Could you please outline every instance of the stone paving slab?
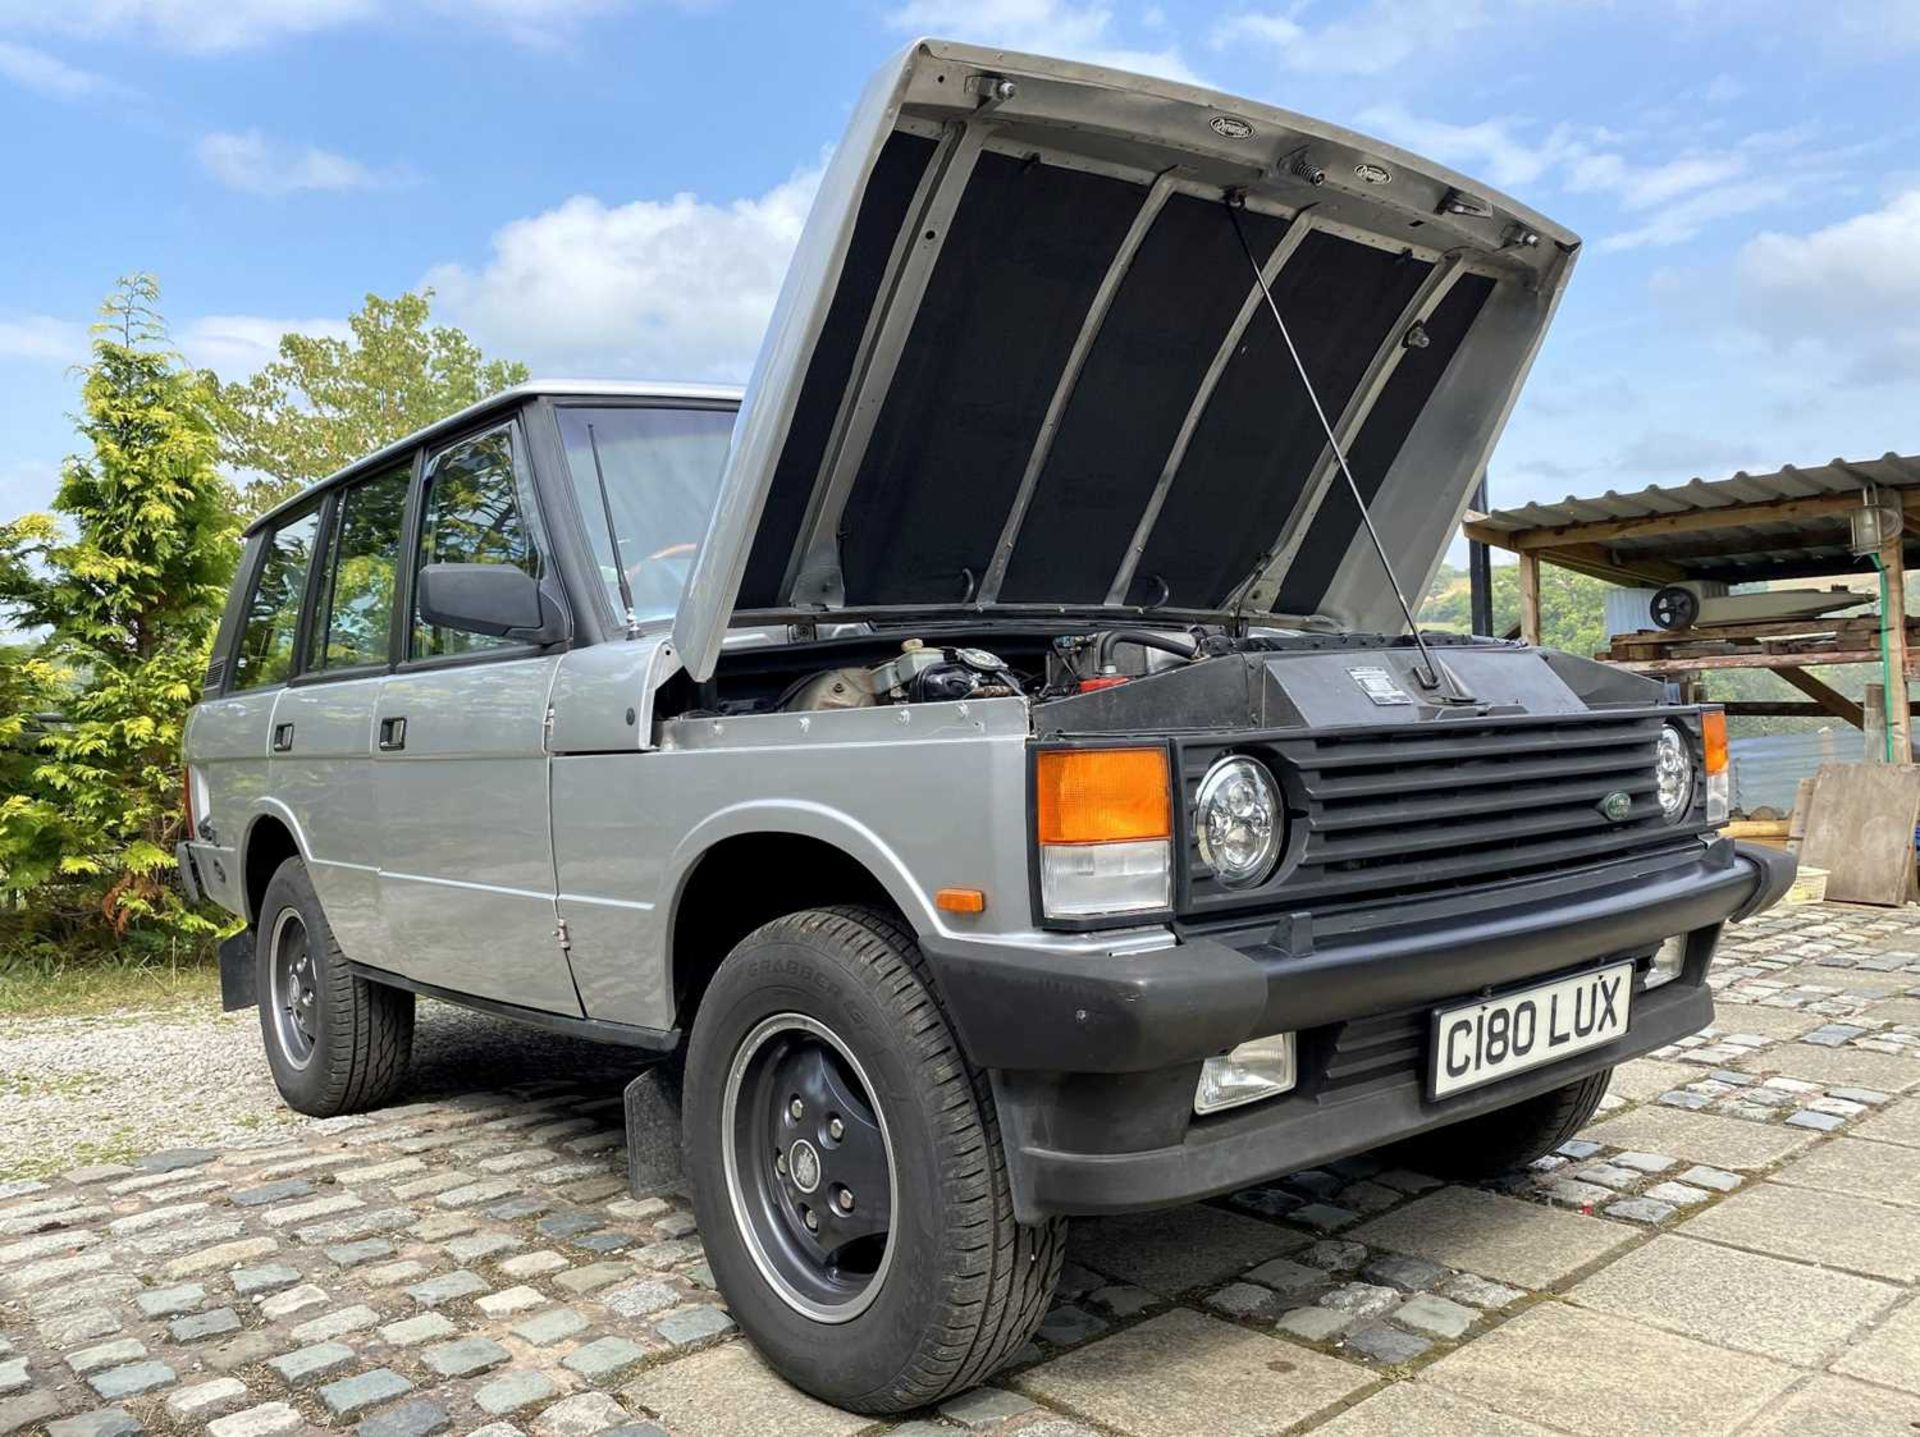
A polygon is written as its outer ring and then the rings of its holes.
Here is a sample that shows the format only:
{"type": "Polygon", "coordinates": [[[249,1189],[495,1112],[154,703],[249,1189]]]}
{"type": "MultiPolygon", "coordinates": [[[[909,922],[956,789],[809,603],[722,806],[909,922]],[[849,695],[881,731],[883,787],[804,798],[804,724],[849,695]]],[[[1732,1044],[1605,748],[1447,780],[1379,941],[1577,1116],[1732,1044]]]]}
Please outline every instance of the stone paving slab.
{"type": "Polygon", "coordinates": [[[784,1437],[847,1437],[872,1424],[871,1419],[846,1413],[801,1394],[769,1371],[746,1346],[737,1344],[717,1348],[651,1371],[621,1393],[629,1405],[658,1417],[673,1433],[700,1434],[704,1437],[764,1437],[777,1432],[784,1437]]]}
{"type": "Polygon", "coordinates": [[[1905,1295],[1899,1286],[1672,1235],[1663,1235],[1581,1281],[1567,1294],[1573,1302],[1692,1337],[1802,1365],[1817,1365],[1837,1354],[1854,1334],[1889,1309],[1905,1295]]]}
{"type": "Polygon", "coordinates": [[[1834,1370],[1920,1395],[1920,1303],[1911,1302],[1833,1364],[1834,1370]]]}
{"type": "Polygon", "coordinates": [[[1766,1183],[1735,1195],[1687,1221],[1680,1230],[1685,1234],[1801,1261],[1827,1265],[1908,1284],[1920,1283],[1920,1214],[1867,1200],[1766,1183]]]}
{"type": "Polygon", "coordinates": [[[1911,1208],[1920,1208],[1920,1149],[1842,1136],[1803,1155],[1773,1175],[1774,1182],[1867,1198],[1911,1208]]]}
{"type": "Polygon", "coordinates": [[[1557,1437],[1546,1428],[1478,1405],[1427,1381],[1399,1382],[1367,1398],[1313,1431],[1325,1437],[1557,1437]]]}
{"type": "Polygon", "coordinates": [[[1920,1429],[1920,1398],[1840,1377],[1822,1376],[1792,1394],[1757,1425],[1748,1429],[1742,1437],[1907,1437],[1920,1429]]]}
{"type": "Polygon", "coordinates": [[[1676,1434],[1700,1437],[1733,1432],[1748,1418],[1764,1410],[1800,1376],[1793,1367],[1659,1331],[1622,1318],[1550,1302],[1535,1306],[1480,1340],[1454,1352],[1426,1370],[1421,1378],[1504,1413],[1567,1431],[1629,1437],[1676,1434]]]}
{"type": "Polygon", "coordinates": [[[1920,1148],[1920,1097],[1902,1099],[1889,1105],[1882,1111],[1867,1116],[1852,1129],[1853,1135],[1862,1138],[1920,1148]]]}
{"type": "Polygon", "coordinates": [[[1363,1389],[1374,1379],[1365,1369],[1184,1309],[1160,1316],[1019,1375],[1018,1388],[1071,1413],[1136,1437],[1186,1437],[1199,1432],[1215,1437],[1266,1437],[1304,1420],[1363,1389]]]}
{"type": "Polygon", "coordinates": [[[1750,1033],[1777,1040],[1794,1039],[1822,1025],[1824,1020],[1821,1016],[1794,1009],[1764,1006],[1759,1004],[1736,1004],[1723,1002],[1717,1005],[1715,1027],[1727,1033],[1750,1033]]]}
{"type": "Polygon", "coordinates": [[[1536,1289],[1549,1287],[1636,1240],[1635,1231],[1625,1226],[1536,1206],[1503,1195],[1450,1186],[1439,1190],[1353,1231],[1354,1240],[1384,1247],[1500,1281],[1536,1289]]]}
{"type": "Polygon", "coordinates": [[[1920,1087],[1920,1059],[1850,1047],[1827,1047],[1801,1042],[1776,1045],[1735,1061],[1734,1066],[1743,1071],[1789,1076],[1823,1084],[1838,1084],[1872,1088],[1900,1094],[1920,1087]]]}
{"type": "Polygon", "coordinates": [[[1642,1057],[1615,1068],[1608,1087],[1609,1094],[1637,1102],[1655,1098],[1662,1093],[1694,1080],[1698,1075],[1695,1069],[1685,1064],[1642,1057]]]}
{"type": "Polygon", "coordinates": [[[1069,1256],[1111,1276],[1164,1295],[1175,1295],[1225,1278],[1271,1258],[1285,1255],[1307,1245],[1307,1236],[1231,1211],[1203,1205],[1191,1205],[1157,1212],[1087,1220],[1073,1224],[1069,1237],[1069,1256]]]}
{"type": "Polygon", "coordinates": [[[1673,1154],[1718,1168],[1747,1171],[1769,1167],[1812,1145],[1817,1134],[1787,1127],[1665,1107],[1643,1106],[1587,1129],[1583,1136],[1615,1147],[1673,1154]]]}

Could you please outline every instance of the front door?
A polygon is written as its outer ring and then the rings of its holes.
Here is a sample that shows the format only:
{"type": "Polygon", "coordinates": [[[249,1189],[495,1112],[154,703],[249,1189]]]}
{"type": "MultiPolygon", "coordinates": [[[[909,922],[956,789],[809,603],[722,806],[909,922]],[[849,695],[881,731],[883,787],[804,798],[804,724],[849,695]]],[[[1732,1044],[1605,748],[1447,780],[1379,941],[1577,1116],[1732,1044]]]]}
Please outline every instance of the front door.
{"type": "MultiPolygon", "coordinates": [[[[387,948],[394,971],[453,992],[577,1016],[581,1008],[558,936],[549,812],[546,714],[559,654],[427,624],[418,617],[416,584],[412,584],[405,661],[383,683],[374,714],[374,759],[381,829],[380,896],[387,948]]],[[[517,424],[507,422],[428,455],[411,573],[427,563],[510,563],[543,578],[546,566],[517,424]]]]}

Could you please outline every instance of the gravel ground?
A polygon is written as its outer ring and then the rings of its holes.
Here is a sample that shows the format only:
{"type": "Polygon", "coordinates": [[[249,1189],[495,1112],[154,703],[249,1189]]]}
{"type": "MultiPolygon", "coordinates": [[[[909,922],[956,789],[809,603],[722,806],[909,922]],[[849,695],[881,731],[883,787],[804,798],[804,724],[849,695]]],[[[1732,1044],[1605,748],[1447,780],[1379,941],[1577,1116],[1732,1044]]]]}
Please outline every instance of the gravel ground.
{"type": "MultiPolygon", "coordinates": [[[[210,1006],[65,1018],[0,1018],[0,1178],[58,1171],[83,1163],[108,1162],[171,1146],[251,1146],[279,1142],[311,1124],[282,1104],[267,1068],[257,1016],[251,1011],[221,1015],[210,1006]]],[[[562,1037],[441,1003],[420,1001],[410,1076],[394,1102],[429,1101],[489,1087],[558,1079],[582,1090],[615,1093],[641,1065],[630,1052],[562,1037]]]]}

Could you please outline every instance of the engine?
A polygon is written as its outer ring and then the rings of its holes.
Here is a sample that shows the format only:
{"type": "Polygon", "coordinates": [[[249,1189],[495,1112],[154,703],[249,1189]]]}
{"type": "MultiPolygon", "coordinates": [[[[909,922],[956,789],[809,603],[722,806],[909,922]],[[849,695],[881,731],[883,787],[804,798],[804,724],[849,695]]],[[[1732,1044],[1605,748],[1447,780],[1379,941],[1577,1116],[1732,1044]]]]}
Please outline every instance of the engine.
{"type": "Polygon", "coordinates": [[[969,646],[947,647],[930,646],[920,639],[908,639],[897,654],[875,665],[841,667],[810,676],[784,695],[779,706],[784,711],[816,711],[903,703],[950,702],[978,698],[1017,696],[1026,692],[1021,682],[1004,660],[988,650],[969,646]]]}

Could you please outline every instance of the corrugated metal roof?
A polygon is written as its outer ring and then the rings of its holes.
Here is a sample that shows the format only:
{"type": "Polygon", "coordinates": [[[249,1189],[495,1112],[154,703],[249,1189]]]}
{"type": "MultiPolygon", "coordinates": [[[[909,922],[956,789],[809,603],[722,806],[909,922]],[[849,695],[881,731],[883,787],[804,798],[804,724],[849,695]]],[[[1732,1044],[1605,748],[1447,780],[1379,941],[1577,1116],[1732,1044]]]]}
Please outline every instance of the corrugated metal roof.
{"type": "MultiPolygon", "coordinates": [[[[1878,459],[1842,460],[1807,468],[1788,466],[1759,476],[1742,471],[1720,481],[1695,478],[1682,485],[1654,486],[1628,493],[1611,490],[1596,498],[1576,498],[1493,511],[1478,522],[1481,529],[1507,535],[1588,523],[1616,521],[1855,492],[1868,485],[1897,489],[1920,488],[1920,457],[1889,453],[1878,459]]],[[[1618,565],[1630,567],[1635,561],[1653,561],[1683,572],[1686,577],[1732,582],[1845,573],[1867,566],[1850,551],[1847,517],[1828,515],[1675,533],[1617,535],[1602,545],[1618,565]]],[[[1920,560],[1920,537],[1908,536],[1909,561],[1920,560]]]]}

